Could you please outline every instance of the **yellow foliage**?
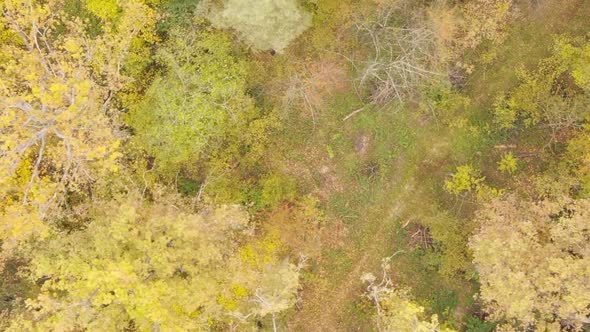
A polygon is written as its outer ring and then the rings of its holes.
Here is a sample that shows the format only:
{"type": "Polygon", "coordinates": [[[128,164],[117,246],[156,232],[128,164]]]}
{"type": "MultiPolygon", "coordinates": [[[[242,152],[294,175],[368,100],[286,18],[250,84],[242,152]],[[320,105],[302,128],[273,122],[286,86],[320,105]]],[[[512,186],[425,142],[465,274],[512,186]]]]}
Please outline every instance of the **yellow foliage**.
{"type": "Polygon", "coordinates": [[[247,296],[248,294],[248,290],[244,287],[238,284],[231,286],[231,290],[233,294],[236,298],[243,298],[247,296]]]}
{"type": "Polygon", "coordinates": [[[506,153],[498,163],[498,170],[512,174],[517,170],[518,164],[518,159],[514,157],[512,153],[508,152],[509,153],[506,153]]]}
{"type": "Polygon", "coordinates": [[[240,260],[254,267],[263,268],[265,264],[271,263],[277,259],[282,247],[279,238],[275,235],[271,234],[266,236],[261,240],[248,243],[240,249],[240,260]]]}
{"type": "Polygon", "coordinates": [[[477,232],[470,240],[470,246],[473,251],[475,265],[480,275],[481,287],[481,298],[485,301],[493,319],[506,319],[516,326],[534,328],[541,331],[552,326],[551,322],[562,319],[579,328],[590,312],[590,285],[586,281],[590,276],[588,259],[590,252],[590,219],[588,213],[590,206],[590,200],[572,200],[565,197],[550,201],[532,202],[511,196],[503,200],[494,200],[487,204],[479,211],[476,221],[480,226],[477,232]]]}
{"type": "Polygon", "coordinates": [[[412,301],[408,291],[402,289],[384,288],[379,296],[378,303],[380,307],[378,313],[374,316],[377,326],[381,332],[454,332],[453,330],[440,326],[437,315],[432,315],[429,320],[425,313],[425,308],[412,301]]]}
{"type": "Polygon", "coordinates": [[[101,201],[88,215],[93,219],[85,228],[66,235],[50,232],[32,248],[29,278],[33,282],[45,276],[53,276],[42,284],[39,294],[27,300],[28,310],[14,316],[9,331],[21,331],[31,326],[36,330],[72,330],[81,326],[90,331],[113,331],[124,330],[132,320],[137,331],[148,331],[156,324],[166,331],[200,331],[212,326],[226,327],[230,324],[248,326],[267,314],[280,312],[293,305],[298,287],[298,269],[279,257],[277,240],[270,236],[256,242],[245,251],[260,266],[241,261],[238,256],[239,244],[251,234],[248,215],[238,206],[223,206],[194,214],[178,197],[168,196],[159,199],[171,202],[154,204],[137,200],[132,197],[109,202],[101,201]],[[82,309],[75,303],[87,303],[82,309]]]}
{"type": "Polygon", "coordinates": [[[91,0],[86,3],[90,11],[105,17],[114,15],[113,5],[124,15],[101,34],[94,36],[87,35],[87,22],[69,16],[63,10],[66,0],[32,1],[9,0],[3,3],[2,8],[0,49],[3,59],[0,69],[0,110],[0,131],[2,135],[0,150],[0,205],[0,217],[5,228],[11,230],[4,233],[2,239],[7,243],[27,239],[17,234],[34,236],[37,231],[42,232],[45,228],[40,226],[54,209],[66,190],[80,193],[79,188],[96,184],[98,179],[118,170],[120,142],[113,131],[112,120],[106,114],[109,99],[130,80],[120,72],[129,52],[128,47],[133,38],[140,36],[153,40],[153,30],[156,19],[155,11],[140,0],[103,1],[91,0]],[[21,42],[14,42],[13,36],[18,36],[21,42]],[[59,25],[59,33],[55,31],[59,25]]]}
{"type": "Polygon", "coordinates": [[[476,48],[482,41],[489,40],[495,43],[500,43],[505,36],[506,26],[508,22],[514,15],[512,11],[513,4],[513,0],[475,0],[467,2],[462,8],[463,14],[463,21],[460,26],[460,33],[457,41],[460,49],[476,48]]]}
{"type": "Polygon", "coordinates": [[[455,194],[459,194],[465,192],[470,192],[476,190],[485,179],[485,177],[480,176],[479,171],[468,165],[457,166],[457,171],[452,176],[452,180],[445,180],[445,190],[450,193],[455,194]]]}
{"type": "Polygon", "coordinates": [[[104,20],[115,19],[120,9],[116,1],[112,0],[88,0],[86,3],[86,8],[92,13],[100,18],[104,20]]]}

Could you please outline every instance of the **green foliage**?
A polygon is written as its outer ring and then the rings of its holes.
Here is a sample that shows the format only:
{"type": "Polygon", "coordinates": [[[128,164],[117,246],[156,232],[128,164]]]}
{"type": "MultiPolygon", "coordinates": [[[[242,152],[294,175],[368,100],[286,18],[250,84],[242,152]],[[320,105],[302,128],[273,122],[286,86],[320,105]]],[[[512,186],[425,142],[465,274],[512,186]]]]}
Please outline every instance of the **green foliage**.
{"type": "Polygon", "coordinates": [[[195,14],[195,11],[201,0],[162,0],[160,3],[160,9],[163,13],[163,19],[158,22],[157,30],[162,33],[166,33],[172,29],[180,27],[190,23],[195,14]]]}
{"type": "Polygon", "coordinates": [[[515,127],[515,123],[518,118],[518,113],[515,108],[513,104],[508,101],[505,96],[498,96],[495,101],[493,105],[493,110],[496,124],[502,129],[513,128],[515,127]]]}
{"type": "Polygon", "coordinates": [[[209,10],[208,17],[216,27],[235,29],[241,38],[256,50],[262,50],[273,49],[281,53],[289,44],[293,40],[306,30],[311,24],[311,15],[299,8],[297,1],[293,0],[224,0],[222,9],[214,5],[209,10]]]}
{"type": "Polygon", "coordinates": [[[179,176],[177,180],[177,188],[179,192],[180,193],[184,195],[189,195],[188,196],[196,194],[199,191],[200,187],[198,183],[194,180],[186,177],[184,176],[179,176]]]}
{"type": "Polygon", "coordinates": [[[517,72],[520,81],[518,85],[506,94],[497,97],[493,107],[496,122],[500,128],[514,128],[521,122],[526,128],[541,123],[546,123],[556,128],[571,127],[581,120],[585,116],[588,103],[587,98],[579,90],[588,91],[588,84],[590,75],[587,63],[590,56],[590,47],[587,43],[576,47],[568,38],[560,37],[555,39],[553,54],[549,57],[541,60],[535,71],[528,71],[521,67],[517,72]]]}
{"type": "Polygon", "coordinates": [[[436,291],[432,296],[431,302],[429,304],[433,311],[442,313],[440,318],[448,322],[453,319],[452,315],[453,311],[457,307],[459,303],[458,294],[453,290],[446,289],[442,289],[436,291]]]}
{"type": "Polygon", "coordinates": [[[557,76],[561,74],[559,69],[554,68],[554,64],[547,63],[538,70],[538,72],[532,74],[523,70],[519,71],[521,84],[511,92],[510,97],[498,100],[494,111],[497,115],[497,122],[501,128],[512,128],[517,120],[522,120],[525,126],[531,126],[536,124],[543,120],[548,121],[553,121],[551,110],[563,108],[564,104],[560,97],[552,94],[552,87],[557,76]]]}
{"type": "Polygon", "coordinates": [[[247,63],[239,59],[234,53],[231,39],[224,33],[215,31],[203,24],[199,24],[188,29],[171,31],[170,39],[157,53],[158,62],[166,68],[165,72],[154,80],[141,103],[133,107],[127,118],[128,122],[134,129],[134,142],[155,158],[156,167],[164,175],[172,176],[180,169],[195,170],[199,168],[199,162],[208,161],[223,170],[240,158],[242,163],[255,160],[260,156],[268,129],[274,125],[275,121],[273,117],[263,115],[246,92],[247,63]]]}
{"type": "Polygon", "coordinates": [[[472,316],[467,319],[465,329],[466,332],[493,332],[497,324],[493,322],[488,322],[472,316]]]}
{"type": "Polygon", "coordinates": [[[235,174],[231,173],[224,173],[223,176],[212,177],[206,180],[206,191],[207,197],[210,197],[214,202],[223,203],[234,203],[239,202],[245,204],[251,204],[253,196],[257,197],[257,192],[258,188],[252,188],[252,184],[248,181],[241,178],[235,174]],[[253,195],[252,192],[256,192],[253,195]]]}
{"type": "Polygon", "coordinates": [[[569,69],[576,84],[587,92],[590,92],[590,43],[586,42],[586,43],[562,36],[556,39],[554,51],[561,64],[569,69]]]}
{"type": "Polygon", "coordinates": [[[590,129],[581,126],[588,120],[590,82],[587,2],[550,0],[529,11],[527,1],[499,0],[440,1],[344,0],[4,0],[0,10],[0,331],[236,331],[267,330],[297,302],[300,268],[287,260],[287,252],[305,255],[309,263],[303,307],[273,329],[444,332],[451,326],[473,332],[576,329],[589,317],[588,260],[590,193],[590,129]],[[359,301],[359,266],[372,268],[393,246],[401,253],[394,262],[387,259],[382,281],[366,274],[368,301],[359,301]],[[546,198],[540,202],[508,196],[487,184],[484,175],[530,196],[546,198]],[[496,170],[512,175],[520,169],[517,154],[526,158],[533,179],[500,176],[496,170]],[[494,144],[508,144],[515,150],[485,165],[494,144]],[[256,215],[252,223],[243,207],[217,204],[242,204],[256,215]],[[260,51],[270,49],[283,53],[274,57],[260,51]],[[453,165],[460,165],[449,178],[445,172],[453,165]],[[412,289],[393,286],[391,277],[412,289]],[[501,327],[481,319],[501,320],[501,327]],[[486,313],[473,301],[482,299],[486,313]],[[536,191],[523,187],[534,181],[536,191]]]}
{"type": "Polygon", "coordinates": [[[334,50],[343,46],[337,36],[337,30],[346,24],[351,18],[354,12],[352,7],[359,2],[355,0],[304,0],[301,5],[304,9],[312,14],[312,24],[313,28],[311,29],[309,39],[306,40],[306,46],[311,47],[319,51],[329,49],[334,50]]]}
{"type": "Polygon", "coordinates": [[[457,171],[452,176],[452,180],[445,180],[444,189],[448,192],[455,195],[459,195],[463,193],[475,193],[478,200],[486,200],[491,198],[500,196],[502,194],[502,190],[497,189],[484,183],[485,179],[485,176],[481,176],[480,171],[470,165],[457,166],[457,171]]]}
{"type": "Polygon", "coordinates": [[[439,273],[446,278],[453,279],[463,275],[469,275],[473,273],[473,268],[471,264],[471,256],[467,247],[468,237],[473,227],[468,223],[457,218],[453,218],[445,213],[439,213],[434,216],[425,218],[422,222],[428,229],[435,243],[436,249],[431,255],[432,262],[437,268],[439,273]]]}
{"type": "Polygon", "coordinates": [[[450,86],[442,84],[435,84],[437,85],[428,86],[423,93],[425,98],[422,99],[422,103],[423,112],[428,115],[432,115],[441,120],[446,124],[450,124],[454,122],[458,116],[460,116],[470,104],[469,98],[453,89],[450,86]]]}
{"type": "Polygon", "coordinates": [[[283,201],[292,201],[296,196],[296,184],[292,179],[284,175],[272,174],[271,175],[262,180],[262,187],[260,201],[261,206],[273,206],[283,201]]]}

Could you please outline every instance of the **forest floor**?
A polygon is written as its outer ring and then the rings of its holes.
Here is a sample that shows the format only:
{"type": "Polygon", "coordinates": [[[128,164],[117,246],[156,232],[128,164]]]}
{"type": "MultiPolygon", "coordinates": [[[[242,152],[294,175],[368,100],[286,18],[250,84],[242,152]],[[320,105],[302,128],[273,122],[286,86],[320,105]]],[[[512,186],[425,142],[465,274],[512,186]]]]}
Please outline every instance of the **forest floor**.
{"type": "MultiPolygon", "coordinates": [[[[437,114],[419,110],[419,105],[409,104],[400,108],[391,107],[378,110],[365,110],[344,121],[344,117],[364,105],[352,92],[335,95],[323,110],[313,114],[313,126],[309,117],[303,117],[286,128],[284,133],[291,138],[287,160],[293,172],[307,179],[312,192],[323,199],[329,223],[343,225],[345,231],[333,235],[340,240],[338,245],[325,247],[304,273],[301,303],[288,322],[289,331],[344,331],[371,331],[372,308],[362,295],[366,286],[361,281],[361,275],[367,271],[380,276],[382,259],[400,251],[393,261],[392,278],[395,284],[410,287],[417,301],[449,325],[465,331],[465,323],[474,312],[477,284],[473,275],[443,275],[437,269],[438,254],[429,235],[421,225],[423,220],[443,219],[464,238],[471,230],[461,222],[472,215],[475,205],[468,200],[454,199],[443,191],[444,182],[457,166],[468,163],[480,166],[493,184],[501,187],[507,183],[494,167],[502,152],[496,145],[506,143],[506,138],[488,133],[486,123],[490,118],[490,109],[496,94],[507,90],[517,82],[514,69],[519,66],[533,66],[549,53],[552,36],[561,32],[579,34],[588,24],[580,14],[590,7],[590,2],[575,0],[562,7],[562,1],[547,1],[541,6],[520,12],[528,18],[512,27],[504,44],[498,48],[495,60],[480,67],[470,76],[463,94],[471,99],[471,105],[460,114],[450,115],[467,119],[471,128],[453,128],[441,124],[437,114]]],[[[538,142],[549,138],[541,133],[529,139],[538,142]]],[[[521,153],[531,148],[523,144],[521,153]]]]}
{"type": "Polygon", "coordinates": [[[420,259],[423,254],[409,232],[415,233],[420,218],[436,212],[438,204],[435,192],[428,192],[428,188],[442,187],[442,182],[448,169],[449,133],[437,126],[436,118],[426,122],[423,114],[406,109],[397,112],[391,109],[363,112],[342,123],[342,119],[348,110],[354,109],[354,101],[344,106],[341,102],[355,98],[336,98],[334,109],[316,118],[316,132],[308,133],[299,164],[309,169],[298,172],[314,174],[330,173],[316,181],[316,191],[327,198],[327,215],[331,222],[342,221],[347,231],[339,246],[324,249],[320,257],[305,274],[301,307],[293,316],[288,330],[303,331],[314,325],[314,331],[367,331],[371,329],[369,303],[361,299],[365,286],[361,281],[361,274],[368,272],[381,275],[381,260],[399,250],[405,251],[394,260],[393,281],[413,287],[419,300],[432,302],[449,300],[453,303],[438,303],[439,314],[447,316],[465,311],[473,291],[470,282],[444,280],[423,272],[427,264],[420,259]]]}

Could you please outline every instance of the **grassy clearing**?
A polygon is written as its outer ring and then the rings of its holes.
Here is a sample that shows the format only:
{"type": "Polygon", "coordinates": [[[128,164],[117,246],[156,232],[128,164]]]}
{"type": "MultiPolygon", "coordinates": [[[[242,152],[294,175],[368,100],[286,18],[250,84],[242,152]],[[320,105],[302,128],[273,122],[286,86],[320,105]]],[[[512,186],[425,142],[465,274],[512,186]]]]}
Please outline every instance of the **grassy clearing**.
{"type": "MultiPolygon", "coordinates": [[[[443,182],[459,165],[471,164],[480,169],[490,185],[505,189],[513,181],[510,176],[498,171],[497,164],[506,150],[497,146],[511,146],[513,141],[518,141],[517,154],[524,155],[544,150],[540,143],[547,141],[546,133],[542,131],[493,131],[491,107],[496,96],[518,84],[515,67],[534,68],[541,59],[550,53],[552,33],[577,33],[587,26],[573,8],[588,8],[589,2],[574,1],[560,7],[559,1],[547,1],[539,8],[522,7],[521,15],[528,17],[511,27],[504,43],[499,46],[484,45],[468,56],[479,63],[468,79],[465,89],[458,94],[470,101],[459,106],[445,105],[431,110],[415,104],[378,110],[366,109],[344,122],[342,118],[363,106],[363,101],[351,91],[341,91],[325,100],[321,108],[287,115],[288,121],[276,141],[281,142],[274,150],[273,160],[298,180],[300,191],[313,194],[321,199],[329,224],[341,224],[346,230],[339,235],[338,245],[325,246],[304,274],[301,306],[290,317],[288,328],[293,331],[308,331],[311,326],[316,331],[369,331],[373,328],[370,321],[373,310],[362,297],[363,287],[359,279],[363,272],[379,273],[381,259],[399,250],[405,251],[394,259],[393,279],[399,287],[409,287],[418,302],[448,325],[460,330],[478,332],[492,331],[494,325],[482,321],[479,316],[479,305],[474,299],[478,284],[465,243],[475,226],[469,221],[476,207],[474,200],[468,197],[454,197],[443,190],[443,182]],[[416,239],[417,231],[427,228],[423,239],[416,239]],[[563,17],[574,18],[570,25],[562,23],[563,17]]],[[[312,29],[306,36],[312,40],[322,40],[317,36],[329,30],[331,38],[337,40],[342,32],[331,24],[321,29],[312,29]]],[[[303,51],[299,49],[288,55],[293,61],[304,54],[323,57],[322,44],[303,51]]],[[[525,167],[543,167],[540,160],[524,160],[525,167]]],[[[424,93],[421,102],[431,102],[439,97],[424,93]]]]}
{"type": "Polygon", "coordinates": [[[473,291],[470,281],[441,278],[436,272],[436,266],[430,263],[435,255],[432,250],[414,250],[408,246],[410,234],[402,226],[410,219],[417,221],[438,212],[437,194],[446,173],[448,155],[451,151],[449,131],[439,128],[434,121],[426,122],[420,111],[368,110],[343,123],[341,119],[351,110],[358,106],[358,101],[349,95],[335,97],[331,111],[316,119],[316,130],[306,135],[301,128],[299,135],[291,135],[300,148],[299,158],[290,159],[291,167],[305,174],[321,174],[308,177],[311,182],[304,186],[317,189],[325,198],[326,212],[330,220],[342,221],[346,226],[348,234],[340,247],[327,249],[312,267],[304,282],[302,308],[292,316],[290,327],[294,330],[303,330],[312,325],[323,331],[350,330],[369,331],[371,310],[362,300],[363,286],[360,281],[360,275],[365,272],[379,272],[381,259],[400,249],[408,252],[395,261],[396,281],[413,289],[418,300],[445,319],[461,321],[473,291]]]}

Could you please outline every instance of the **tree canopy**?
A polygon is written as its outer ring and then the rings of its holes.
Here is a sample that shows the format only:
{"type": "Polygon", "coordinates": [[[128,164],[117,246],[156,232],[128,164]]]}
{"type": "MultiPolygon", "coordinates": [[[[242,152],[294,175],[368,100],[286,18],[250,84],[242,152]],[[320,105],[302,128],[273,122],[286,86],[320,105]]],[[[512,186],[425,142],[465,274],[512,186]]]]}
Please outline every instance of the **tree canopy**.
{"type": "Polygon", "coordinates": [[[422,0],[4,0],[0,2],[0,331],[314,331],[469,332],[588,331],[590,324],[590,26],[588,0],[422,0]]]}
{"type": "Polygon", "coordinates": [[[493,201],[480,210],[477,220],[480,227],[469,243],[474,255],[474,262],[479,273],[481,284],[481,297],[488,304],[488,308],[495,318],[500,319],[504,318],[515,322],[523,328],[532,327],[543,330],[547,326],[571,326],[579,328],[589,314],[588,308],[590,289],[587,281],[590,277],[589,263],[590,247],[589,219],[590,203],[587,199],[578,200],[564,199],[533,202],[512,197],[493,201]]]}
{"type": "Polygon", "coordinates": [[[85,229],[74,232],[68,236],[53,232],[47,239],[31,250],[30,279],[42,285],[37,296],[27,301],[28,310],[12,323],[11,330],[73,330],[81,328],[93,331],[135,329],[143,332],[155,329],[170,330],[206,330],[220,324],[238,325],[252,322],[252,318],[280,312],[290,307],[298,287],[298,269],[294,265],[276,260],[271,248],[258,252],[239,244],[253,232],[247,213],[237,206],[223,206],[192,213],[173,198],[163,198],[163,203],[152,204],[129,198],[102,203],[91,214],[93,219],[85,229]]]}
{"type": "Polygon", "coordinates": [[[273,49],[280,52],[286,48],[289,44],[293,40],[306,30],[311,24],[311,15],[300,8],[296,0],[265,0],[261,1],[251,0],[224,0],[221,8],[214,5],[208,9],[208,16],[216,27],[235,29],[241,38],[256,50],[264,50],[273,49]]]}
{"type": "MultiPolygon", "coordinates": [[[[4,246],[15,246],[15,241],[44,233],[46,217],[58,205],[63,204],[65,191],[84,192],[100,179],[119,169],[116,161],[120,156],[121,135],[112,124],[113,119],[107,116],[113,94],[122,89],[129,80],[123,71],[133,41],[137,38],[150,39],[156,15],[152,8],[140,1],[122,1],[118,7],[122,15],[115,23],[112,17],[105,17],[105,29],[96,36],[88,32],[89,21],[69,16],[65,10],[66,1],[52,0],[47,2],[33,1],[7,1],[0,6],[3,13],[1,24],[5,38],[0,46],[2,59],[0,84],[1,88],[0,145],[0,211],[4,246]]],[[[92,12],[92,2],[88,2],[88,10],[92,12]]]]}
{"type": "Polygon", "coordinates": [[[273,127],[275,121],[272,114],[267,114],[255,105],[255,101],[247,93],[246,79],[248,75],[249,66],[247,62],[237,57],[229,35],[212,29],[203,22],[190,29],[171,30],[169,40],[157,52],[156,59],[165,69],[163,74],[155,78],[142,101],[133,106],[128,116],[128,122],[134,130],[134,141],[150,155],[154,157],[156,166],[164,174],[173,174],[183,168],[197,168],[196,163],[214,159],[216,164],[231,165],[239,158],[243,160],[254,160],[259,157],[264,144],[267,131],[273,127]]]}

